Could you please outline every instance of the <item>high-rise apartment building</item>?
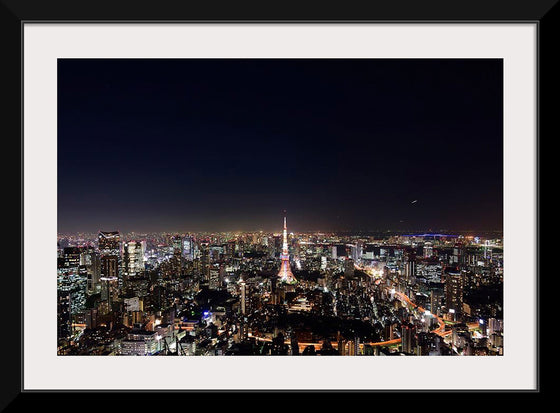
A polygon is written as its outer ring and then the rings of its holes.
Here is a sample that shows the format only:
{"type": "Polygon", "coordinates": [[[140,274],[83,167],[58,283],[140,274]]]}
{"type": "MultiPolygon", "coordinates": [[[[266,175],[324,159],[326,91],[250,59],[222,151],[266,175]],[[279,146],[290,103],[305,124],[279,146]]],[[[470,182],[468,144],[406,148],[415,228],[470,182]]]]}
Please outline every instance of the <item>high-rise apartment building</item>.
{"type": "Polygon", "coordinates": [[[463,275],[460,270],[452,268],[446,268],[444,271],[444,287],[445,305],[448,311],[454,313],[458,316],[462,313],[463,307],[463,294],[464,280],[463,275]]]}

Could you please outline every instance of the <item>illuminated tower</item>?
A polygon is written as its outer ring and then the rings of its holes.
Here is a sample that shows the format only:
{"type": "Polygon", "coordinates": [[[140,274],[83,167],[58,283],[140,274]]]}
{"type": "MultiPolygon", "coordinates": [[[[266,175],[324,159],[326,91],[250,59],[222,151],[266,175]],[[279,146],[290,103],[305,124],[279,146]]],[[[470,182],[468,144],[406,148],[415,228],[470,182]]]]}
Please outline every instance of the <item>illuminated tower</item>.
{"type": "Polygon", "coordinates": [[[284,218],[283,243],[281,258],[281,267],[278,276],[282,282],[293,284],[297,282],[297,281],[292,273],[290,266],[289,259],[288,247],[287,232],[287,220],[285,216],[284,218]]]}

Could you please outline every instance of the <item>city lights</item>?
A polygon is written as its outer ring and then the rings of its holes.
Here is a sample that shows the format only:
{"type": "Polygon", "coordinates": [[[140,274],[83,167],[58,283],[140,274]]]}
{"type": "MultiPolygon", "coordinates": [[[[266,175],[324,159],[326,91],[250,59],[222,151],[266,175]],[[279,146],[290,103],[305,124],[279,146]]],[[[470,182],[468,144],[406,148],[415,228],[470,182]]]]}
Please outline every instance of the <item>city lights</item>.
{"type": "Polygon", "coordinates": [[[147,355],[375,355],[503,355],[502,286],[503,281],[501,240],[431,234],[416,235],[386,234],[288,233],[284,218],[284,231],[280,233],[257,232],[172,234],[168,233],[124,234],[114,231],[88,235],[59,235],[58,308],[58,354],[147,355]]]}

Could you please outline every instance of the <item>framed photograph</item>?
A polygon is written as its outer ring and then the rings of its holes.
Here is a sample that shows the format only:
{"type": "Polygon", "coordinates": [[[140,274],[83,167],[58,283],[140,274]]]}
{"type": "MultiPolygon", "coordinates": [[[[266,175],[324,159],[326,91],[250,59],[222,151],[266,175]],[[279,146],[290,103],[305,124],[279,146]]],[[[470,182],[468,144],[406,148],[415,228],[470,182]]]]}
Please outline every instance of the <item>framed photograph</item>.
{"type": "Polygon", "coordinates": [[[2,0],[5,33],[12,46],[4,63],[13,71],[6,79],[7,96],[13,97],[8,119],[21,134],[21,256],[21,279],[11,278],[6,314],[21,311],[21,330],[10,322],[11,341],[3,355],[14,365],[3,403],[15,409],[35,394],[67,392],[378,392],[540,392],[539,289],[539,135],[551,112],[538,103],[555,88],[552,40],[558,33],[555,0],[534,5],[498,1],[484,7],[463,2],[452,7],[429,1],[420,11],[414,3],[340,11],[325,6],[320,13],[305,8],[279,13],[259,7],[240,10],[202,6],[153,11],[147,2],[127,2],[88,10],[60,1],[47,11],[39,2],[2,0]]]}

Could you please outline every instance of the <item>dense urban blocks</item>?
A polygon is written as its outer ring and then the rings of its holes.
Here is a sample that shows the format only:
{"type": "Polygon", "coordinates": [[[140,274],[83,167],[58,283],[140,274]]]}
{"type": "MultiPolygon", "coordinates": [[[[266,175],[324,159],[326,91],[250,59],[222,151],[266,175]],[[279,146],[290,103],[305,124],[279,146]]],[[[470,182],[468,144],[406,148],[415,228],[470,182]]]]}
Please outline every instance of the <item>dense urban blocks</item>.
{"type": "Polygon", "coordinates": [[[501,235],[474,236],[466,234],[389,234],[287,233],[285,220],[283,232],[121,234],[115,231],[92,234],[58,235],[58,355],[65,355],[354,355],[372,356],[395,355],[503,355],[503,255],[501,235]]]}

